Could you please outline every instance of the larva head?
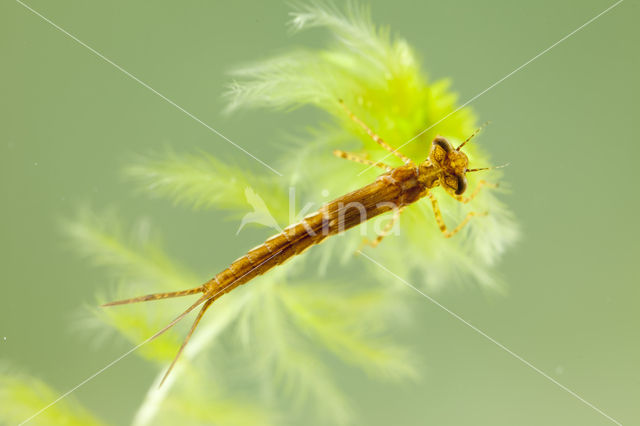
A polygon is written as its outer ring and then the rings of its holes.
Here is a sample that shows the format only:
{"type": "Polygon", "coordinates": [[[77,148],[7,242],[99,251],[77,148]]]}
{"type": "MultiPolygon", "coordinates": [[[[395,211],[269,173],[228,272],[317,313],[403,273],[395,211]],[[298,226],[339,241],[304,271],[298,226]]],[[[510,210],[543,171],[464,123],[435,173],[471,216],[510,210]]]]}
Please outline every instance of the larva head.
{"type": "Polygon", "coordinates": [[[469,160],[465,153],[460,150],[464,143],[455,150],[448,140],[439,136],[433,140],[429,156],[429,160],[431,164],[439,168],[443,173],[439,180],[441,185],[452,190],[458,195],[464,193],[467,187],[467,181],[465,175],[468,169],[469,160]]]}

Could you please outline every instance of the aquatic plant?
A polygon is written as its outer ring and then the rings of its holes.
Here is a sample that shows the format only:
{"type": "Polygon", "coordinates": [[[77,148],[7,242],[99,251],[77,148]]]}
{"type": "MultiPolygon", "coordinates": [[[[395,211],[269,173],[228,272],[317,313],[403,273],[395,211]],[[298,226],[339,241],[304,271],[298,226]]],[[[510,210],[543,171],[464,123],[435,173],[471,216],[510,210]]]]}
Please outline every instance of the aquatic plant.
{"type": "MultiPolygon", "coordinates": [[[[178,328],[134,352],[158,367],[158,376],[132,422],[137,425],[186,423],[221,424],[267,424],[302,414],[302,408],[314,407],[326,422],[344,424],[353,421],[354,412],[327,362],[332,357],[375,378],[400,380],[418,377],[414,357],[390,333],[407,314],[404,302],[405,289],[372,263],[352,258],[363,236],[355,229],[342,236],[333,238],[300,257],[221,298],[206,316],[168,382],[158,389],[157,383],[181,342],[184,331],[178,328]],[[337,275],[327,267],[335,262],[358,262],[358,279],[337,275]]],[[[330,198],[345,192],[345,181],[351,189],[372,181],[377,172],[332,156],[333,149],[356,151],[376,160],[386,155],[342,110],[337,99],[343,99],[350,109],[391,144],[419,162],[425,159],[436,133],[456,143],[466,139],[478,125],[470,108],[458,108],[448,80],[430,82],[408,42],[373,24],[367,8],[349,1],[342,10],[331,3],[301,5],[290,17],[291,32],[320,27],[327,29],[334,38],[324,49],[298,49],[236,70],[227,94],[229,113],[244,107],[264,107],[285,110],[309,104],[327,112],[327,122],[294,138],[278,167],[286,176],[282,179],[267,170],[249,171],[206,153],[189,154],[169,152],[143,158],[126,168],[127,174],[146,194],[196,209],[212,209],[247,218],[243,223],[284,227],[291,221],[287,188],[293,186],[302,199],[318,199],[318,193],[330,198]]],[[[442,193],[439,197],[446,221],[456,223],[471,209],[490,214],[472,222],[457,238],[444,239],[435,225],[432,210],[426,202],[410,207],[401,219],[398,235],[391,235],[373,252],[385,265],[431,291],[466,279],[492,289],[499,286],[491,267],[517,235],[512,216],[493,190],[484,191],[471,205],[461,205],[442,193]]],[[[198,274],[179,264],[163,250],[161,242],[147,222],[141,222],[128,237],[114,216],[85,211],[66,228],[79,250],[95,263],[110,270],[119,285],[109,293],[109,299],[159,291],[193,287],[199,283],[198,274]]],[[[168,322],[167,305],[147,303],[112,309],[90,309],[93,320],[86,322],[104,331],[112,330],[136,346],[168,322]]],[[[20,390],[33,379],[9,375],[4,382],[0,397],[38,410],[33,396],[20,390]]],[[[40,414],[42,424],[54,424],[66,413],[66,424],[87,424],[89,414],[70,402],[40,414]]],[[[474,168],[492,164],[480,143],[473,142],[468,150],[474,168]]],[[[500,180],[500,171],[490,170],[482,178],[496,182],[500,180]]],[[[211,264],[213,274],[227,265],[211,264]]],[[[478,176],[470,176],[470,189],[476,185],[478,176]]]]}

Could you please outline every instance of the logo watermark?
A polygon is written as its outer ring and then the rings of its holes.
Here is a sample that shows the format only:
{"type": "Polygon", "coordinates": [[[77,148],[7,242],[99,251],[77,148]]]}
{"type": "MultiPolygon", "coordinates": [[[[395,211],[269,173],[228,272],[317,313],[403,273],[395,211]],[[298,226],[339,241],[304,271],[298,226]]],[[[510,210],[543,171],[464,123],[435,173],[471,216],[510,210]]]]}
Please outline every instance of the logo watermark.
{"type": "MultiPolygon", "coordinates": [[[[322,204],[307,202],[297,211],[295,187],[290,187],[288,193],[288,227],[284,228],[280,225],[269,209],[263,198],[252,187],[245,187],[245,195],[247,202],[253,210],[244,215],[237,230],[236,235],[248,224],[255,224],[271,228],[278,234],[295,225],[303,226],[307,234],[311,236],[321,235],[326,236],[337,234],[357,225],[362,236],[370,235],[368,226],[372,226],[374,234],[400,235],[400,227],[396,225],[391,230],[386,229],[391,218],[388,214],[368,220],[372,217],[384,213],[396,214],[399,208],[397,204],[387,201],[377,203],[369,206],[357,201],[350,201],[338,199],[322,204]]],[[[327,198],[330,192],[326,189],[321,192],[322,197],[327,198]]]]}

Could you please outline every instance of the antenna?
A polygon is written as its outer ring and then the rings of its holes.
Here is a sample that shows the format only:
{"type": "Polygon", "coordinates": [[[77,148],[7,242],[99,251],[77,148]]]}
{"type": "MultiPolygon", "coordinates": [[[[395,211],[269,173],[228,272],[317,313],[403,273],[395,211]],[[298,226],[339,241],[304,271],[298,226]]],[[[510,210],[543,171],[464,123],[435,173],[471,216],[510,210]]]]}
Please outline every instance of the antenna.
{"type": "Polygon", "coordinates": [[[477,129],[460,145],[456,148],[456,151],[458,151],[468,142],[475,136],[485,127],[489,124],[490,124],[490,121],[486,121],[488,122],[483,123],[483,125],[477,129]]]}
{"type": "Polygon", "coordinates": [[[497,169],[506,167],[511,164],[509,163],[505,163],[505,164],[497,166],[480,168],[471,169],[467,169],[466,172],[466,173],[473,172],[482,171],[486,170],[497,169]]]}

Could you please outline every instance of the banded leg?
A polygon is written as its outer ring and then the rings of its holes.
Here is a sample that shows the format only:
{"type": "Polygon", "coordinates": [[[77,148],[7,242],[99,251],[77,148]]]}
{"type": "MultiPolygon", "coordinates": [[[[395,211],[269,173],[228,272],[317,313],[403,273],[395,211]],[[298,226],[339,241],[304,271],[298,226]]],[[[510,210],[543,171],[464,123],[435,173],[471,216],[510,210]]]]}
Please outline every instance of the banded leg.
{"type": "Polygon", "coordinates": [[[483,187],[493,188],[497,188],[498,184],[491,183],[484,180],[480,180],[477,185],[473,192],[472,192],[470,196],[466,197],[462,195],[457,195],[452,190],[452,196],[457,200],[465,204],[471,201],[476,197],[483,187]]]}
{"type": "Polygon", "coordinates": [[[390,233],[399,219],[404,207],[401,207],[394,210],[392,218],[388,222],[383,229],[377,236],[373,241],[365,239],[362,244],[360,248],[362,249],[365,245],[369,245],[374,248],[390,233]]]}
{"type": "Polygon", "coordinates": [[[332,153],[337,157],[342,158],[348,160],[367,165],[381,168],[387,171],[391,171],[392,167],[383,163],[379,162],[375,162],[371,160],[364,158],[356,154],[351,153],[339,150],[336,150],[332,153]]]}
{"type": "Polygon", "coordinates": [[[347,113],[351,119],[366,131],[366,132],[372,139],[386,150],[400,159],[406,164],[411,164],[413,161],[386,143],[380,136],[375,133],[363,122],[348,109],[342,100],[339,100],[340,104],[347,113]]]}
{"type": "Polygon", "coordinates": [[[453,230],[449,231],[448,232],[447,227],[442,217],[442,214],[439,208],[438,202],[434,194],[430,192],[426,192],[431,201],[435,217],[440,230],[446,238],[450,238],[460,231],[474,216],[484,216],[488,213],[483,213],[469,212],[466,216],[453,230]]]}

